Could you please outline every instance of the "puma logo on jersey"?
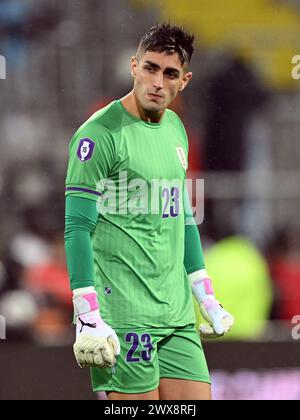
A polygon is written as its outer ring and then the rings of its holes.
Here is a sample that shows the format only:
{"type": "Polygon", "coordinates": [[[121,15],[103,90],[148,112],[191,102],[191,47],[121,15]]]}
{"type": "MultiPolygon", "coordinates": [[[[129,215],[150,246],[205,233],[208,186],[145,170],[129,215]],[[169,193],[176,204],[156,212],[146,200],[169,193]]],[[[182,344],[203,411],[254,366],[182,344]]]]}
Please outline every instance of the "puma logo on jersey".
{"type": "Polygon", "coordinates": [[[93,328],[91,329],[96,329],[97,325],[96,323],[91,324],[89,323],[84,323],[79,317],[79,320],[82,325],[80,332],[81,334],[82,332],[84,327],[93,328]]]}
{"type": "Polygon", "coordinates": [[[185,171],[188,169],[188,164],[185,151],[183,147],[176,147],[176,149],[180,162],[182,166],[185,171]]]}

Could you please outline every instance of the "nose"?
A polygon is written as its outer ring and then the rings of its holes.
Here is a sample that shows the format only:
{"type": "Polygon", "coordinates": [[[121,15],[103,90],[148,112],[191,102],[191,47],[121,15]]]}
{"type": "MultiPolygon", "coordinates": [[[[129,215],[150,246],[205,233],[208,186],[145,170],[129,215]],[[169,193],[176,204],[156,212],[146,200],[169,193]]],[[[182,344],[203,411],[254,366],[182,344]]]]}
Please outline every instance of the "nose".
{"type": "Polygon", "coordinates": [[[161,73],[157,73],[154,81],[153,86],[157,89],[162,89],[163,87],[163,74],[161,73]]]}

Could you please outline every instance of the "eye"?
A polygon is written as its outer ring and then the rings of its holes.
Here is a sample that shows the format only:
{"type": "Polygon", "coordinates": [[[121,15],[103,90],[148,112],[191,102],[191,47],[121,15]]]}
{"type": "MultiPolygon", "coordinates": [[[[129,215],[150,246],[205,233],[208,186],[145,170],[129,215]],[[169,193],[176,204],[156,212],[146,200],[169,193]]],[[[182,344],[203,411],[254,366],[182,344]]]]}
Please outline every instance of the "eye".
{"type": "Polygon", "coordinates": [[[178,78],[178,75],[175,73],[166,73],[167,77],[172,80],[174,80],[178,78]]]}
{"type": "Polygon", "coordinates": [[[150,66],[146,66],[145,69],[150,72],[153,73],[154,72],[154,68],[150,66]]]}

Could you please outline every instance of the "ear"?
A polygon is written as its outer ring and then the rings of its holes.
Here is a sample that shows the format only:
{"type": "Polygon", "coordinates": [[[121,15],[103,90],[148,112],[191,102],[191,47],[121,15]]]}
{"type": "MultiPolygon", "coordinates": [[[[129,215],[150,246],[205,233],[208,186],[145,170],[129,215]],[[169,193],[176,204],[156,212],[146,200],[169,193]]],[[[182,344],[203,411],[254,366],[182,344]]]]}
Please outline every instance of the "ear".
{"type": "Polygon", "coordinates": [[[193,73],[191,72],[189,72],[185,74],[182,81],[180,86],[179,91],[183,91],[191,80],[193,76],[193,73]]]}
{"type": "Polygon", "coordinates": [[[136,76],[136,72],[138,64],[137,58],[134,55],[131,60],[131,73],[133,78],[137,77],[136,76]]]}

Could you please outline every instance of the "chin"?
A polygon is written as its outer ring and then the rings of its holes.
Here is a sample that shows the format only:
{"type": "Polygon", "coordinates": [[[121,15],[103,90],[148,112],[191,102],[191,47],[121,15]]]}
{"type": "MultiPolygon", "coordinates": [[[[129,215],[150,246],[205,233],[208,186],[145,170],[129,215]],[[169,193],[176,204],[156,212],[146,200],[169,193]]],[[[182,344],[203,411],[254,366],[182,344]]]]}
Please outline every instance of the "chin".
{"type": "Polygon", "coordinates": [[[159,112],[165,109],[165,107],[160,104],[156,104],[152,102],[148,103],[144,105],[146,106],[143,108],[148,112],[152,113],[155,112],[159,112]]]}
{"type": "Polygon", "coordinates": [[[149,113],[156,113],[161,111],[165,108],[159,107],[148,106],[148,107],[144,109],[149,113]]]}

